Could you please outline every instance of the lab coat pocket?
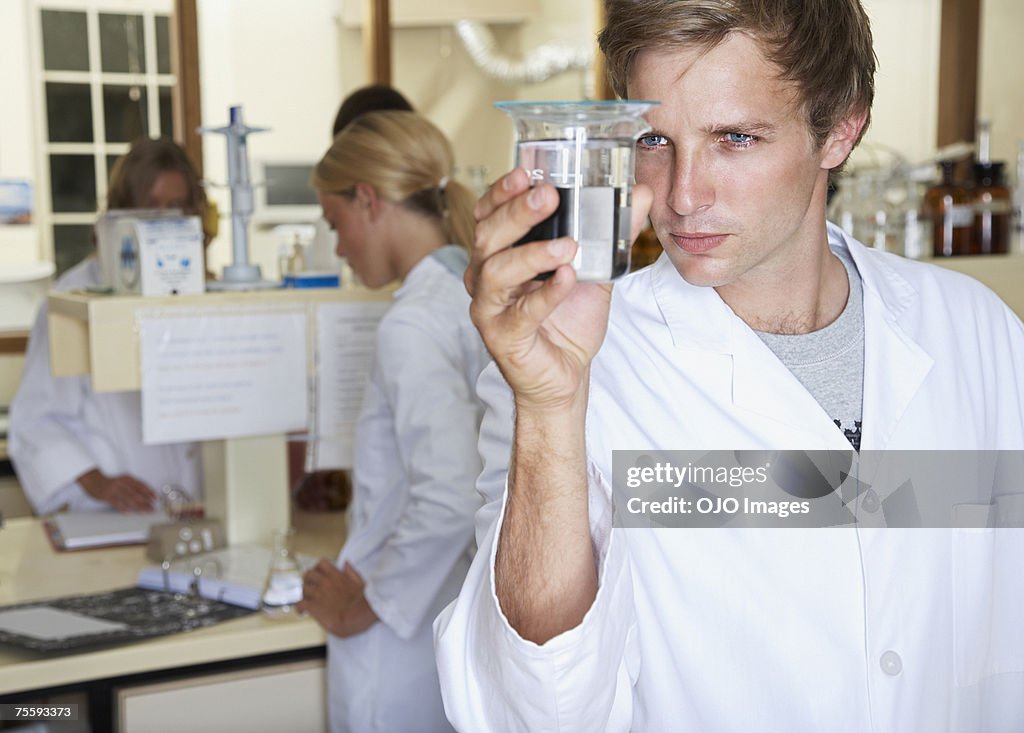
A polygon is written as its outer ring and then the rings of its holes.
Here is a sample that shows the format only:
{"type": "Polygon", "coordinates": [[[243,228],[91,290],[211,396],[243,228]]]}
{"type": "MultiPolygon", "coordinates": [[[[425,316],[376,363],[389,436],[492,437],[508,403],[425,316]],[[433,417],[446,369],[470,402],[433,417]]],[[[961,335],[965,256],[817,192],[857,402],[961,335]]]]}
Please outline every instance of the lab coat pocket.
{"type": "Polygon", "coordinates": [[[988,505],[958,505],[954,507],[955,521],[952,542],[952,565],[954,628],[954,672],[957,686],[970,686],[996,674],[1024,671],[1024,574],[1019,570],[1024,554],[1024,532],[1019,521],[1013,527],[1013,518],[1024,506],[1024,495],[1008,495],[988,505]]]}

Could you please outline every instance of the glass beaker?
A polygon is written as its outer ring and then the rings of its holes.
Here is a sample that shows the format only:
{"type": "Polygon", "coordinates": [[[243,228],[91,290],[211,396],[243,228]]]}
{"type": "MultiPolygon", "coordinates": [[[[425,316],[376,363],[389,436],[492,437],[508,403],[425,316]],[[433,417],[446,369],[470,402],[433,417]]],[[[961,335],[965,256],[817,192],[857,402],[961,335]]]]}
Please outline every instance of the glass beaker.
{"type": "Polygon", "coordinates": [[[628,273],[631,245],[631,192],[634,181],[635,145],[638,138],[651,128],[641,115],[657,103],[642,101],[589,101],[585,102],[500,102],[495,105],[511,117],[516,131],[516,166],[526,169],[532,184],[548,182],[558,190],[560,202],[557,210],[549,217],[532,228],[517,244],[566,236],[575,239],[579,246],[572,264],[580,281],[608,281],[628,273]]]}
{"type": "Polygon", "coordinates": [[[271,555],[268,570],[261,597],[261,610],[270,617],[282,617],[292,614],[295,605],[303,599],[303,585],[302,572],[293,550],[294,528],[274,530],[271,555]]]}

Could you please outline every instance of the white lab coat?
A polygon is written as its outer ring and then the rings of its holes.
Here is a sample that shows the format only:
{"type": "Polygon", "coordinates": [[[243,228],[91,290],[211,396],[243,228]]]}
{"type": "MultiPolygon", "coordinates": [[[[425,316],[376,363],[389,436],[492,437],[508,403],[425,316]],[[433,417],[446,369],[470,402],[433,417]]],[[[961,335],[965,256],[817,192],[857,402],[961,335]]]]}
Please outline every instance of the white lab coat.
{"type": "MultiPolygon", "coordinates": [[[[66,505],[77,511],[109,510],[111,505],[93,499],[76,482],[77,477],[96,467],[108,476],[131,474],[158,492],[166,484],[177,484],[197,500],[202,499],[201,458],[198,443],[147,445],[142,444],[141,403],[139,392],[94,393],[88,376],[55,378],[51,375],[47,309],[45,303],[39,309],[29,340],[22,379],[11,406],[8,434],[8,450],[26,497],[37,514],[46,514],[66,505]]],[[[61,291],[97,286],[101,283],[98,260],[89,257],[65,273],[54,286],[61,291]]]]}
{"type": "Polygon", "coordinates": [[[489,358],[468,315],[469,298],[460,279],[432,256],[412,268],[379,326],[374,364],[356,429],[353,504],[350,509],[348,538],[337,561],[340,568],[348,561],[365,580],[367,601],[381,621],[363,633],[346,639],[331,637],[328,646],[330,722],[333,731],[404,733],[451,730],[443,713],[433,653],[431,623],[439,611],[456,596],[474,553],[473,518],[481,503],[474,485],[481,466],[476,444],[482,408],[475,395],[475,382],[489,358]]]}
{"type": "MultiPolygon", "coordinates": [[[[480,434],[485,467],[479,485],[486,502],[477,519],[479,552],[459,598],[436,620],[437,652],[447,714],[460,731],[542,731],[849,732],[1006,733],[1024,731],[1024,531],[932,529],[673,529],[609,531],[611,462],[613,449],[850,449],[845,437],[806,390],[712,289],[687,285],[664,256],[655,265],[616,284],[607,338],[593,365],[586,438],[590,465],[590,521],[600,572],[598,597],[580,625],[539,646],[524,640],[506,623],[493,592],[494,555],[503,507],[511,423],[509,393],[492,367],[483,374],[477,391],[488,406],[480,434]]],[[[863,278],[866,330],[862,449],[1024,449],[1024,327],[990,291],[965,276],[863,248],[830,226],[832,245],[848,246],[863,278]]]]}

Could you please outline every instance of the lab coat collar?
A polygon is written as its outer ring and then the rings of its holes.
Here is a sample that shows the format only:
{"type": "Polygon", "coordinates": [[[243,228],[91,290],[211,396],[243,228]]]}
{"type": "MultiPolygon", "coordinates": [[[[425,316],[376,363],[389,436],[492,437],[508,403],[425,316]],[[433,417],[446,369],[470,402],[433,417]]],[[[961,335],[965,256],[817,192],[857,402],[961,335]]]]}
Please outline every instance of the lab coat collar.
{"type": "Polygon", "coordinates": [[[739,329],[750,330],[735,314],[712,287],[693,286],[682,278],[669,258],[663,253],[652,267],[651,282],[654,297],[671,335],[673,343],[677,348],[706,350],[718,353],[733,353],[734,332],[739,329]]]}
{"type": "Polygon", "coordinates": [[[444,272],[448,272],[444,265],[437,261],[429,255],[424,257],[412,267],[401,284],[393,293],[393,298],[397,300],[410,291],[415,289],[418,283],[430,277],[432,273],[444,272]]]}
{"type": "MultiPolygon", "coordinates": [[[[664,253],[652,267],[650,287],[677,349],[733,355],[733,402],[738,406],[814,432],[842,435],[810,394],[750,328],[731,309],[713,288],[690,285],[680,275],[664,253]],[[765,389],[765,384],[778,384],[779,389],[765,389]]],[[[827,229],[830,246],[848,249],[861,276],[864,288],[865,345],[864,426],[861,448],[884,448],[898,421],[935,362],[897,322],[919,297],[914,287],[882,256],[869,250],[829,223],[827,229]]]]}
{"type": "MultiPolygon", "coordinates": [[[[862,449],[881,449],[887,446],[899,420],[934,366],[934,359],[900,323],[907,322],[911,311],[920,298],[919,293],[900,273],[891,260],[895,256],[872,251],[829,223],[829,239],[832,246],[842,246],[848,249],[861,275],[864,287],[864,311],[865,325],[864,426],[861,445],[862,449]]],[[[906,266],[920,266],[907,261],[906,266]]]]}

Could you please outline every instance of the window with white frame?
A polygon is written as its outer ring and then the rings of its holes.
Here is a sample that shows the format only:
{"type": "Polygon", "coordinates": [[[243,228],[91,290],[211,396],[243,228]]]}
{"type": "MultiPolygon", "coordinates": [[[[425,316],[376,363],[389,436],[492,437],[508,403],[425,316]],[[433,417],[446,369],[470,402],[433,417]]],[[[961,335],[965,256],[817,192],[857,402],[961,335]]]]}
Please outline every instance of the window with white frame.
{"type": "Polygon", "coordinates": [[[103,3],[55,0],[35,4],[33,23],[36,29],[39,89],[38,148],[43,157],[39,178],[43,184],[40,198],[42,234],[60,274],[92,252],[92,228],[98,211],[103,208],[110,169],[136,137],[173,137],[172,92],[175,80],[171,72],[171,2],[142,0],[103,3]]]}

